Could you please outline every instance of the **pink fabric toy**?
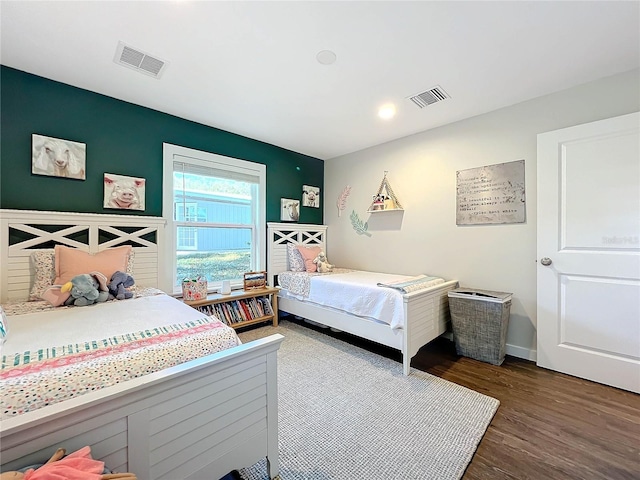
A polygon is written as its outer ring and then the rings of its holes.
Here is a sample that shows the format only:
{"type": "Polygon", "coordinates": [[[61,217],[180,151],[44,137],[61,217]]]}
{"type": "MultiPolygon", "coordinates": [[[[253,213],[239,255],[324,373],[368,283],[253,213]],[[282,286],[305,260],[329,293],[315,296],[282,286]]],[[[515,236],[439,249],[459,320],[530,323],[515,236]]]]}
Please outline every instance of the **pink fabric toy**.
{"type": "Polygon", "coordinates": [[[79,450],[65,457],[65,449],[58,449],[48,462],[36,469],[29,469],[24,474],[17,471],[7,472],[0,474],[0,480],[104,480],[117,479],[136,480],[135,474],[129,473],[103,474],[104,470],[104,462],[95,460],[91,456],[91,451],[89,446],[85,446],[79,450]]]}
{"type": "Polygon", "coordinates": [[[81,449],[59,460],[44,465],[36,470],[31,469],[25,472],[24,480],[101,480],[104,469],[104,462],[92,459],[90,447],[86,446],[81,449]]]}

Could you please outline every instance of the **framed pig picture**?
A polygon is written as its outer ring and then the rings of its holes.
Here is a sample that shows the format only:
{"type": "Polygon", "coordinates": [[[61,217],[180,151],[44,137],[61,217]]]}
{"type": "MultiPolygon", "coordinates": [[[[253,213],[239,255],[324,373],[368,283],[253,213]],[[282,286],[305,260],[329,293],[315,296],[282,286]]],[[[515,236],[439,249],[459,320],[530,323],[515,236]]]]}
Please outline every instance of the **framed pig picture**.
{"type": "Polygon", "coordinates": [[[110,209],[145,210],[145,186],[146,180],[142,178],[131,177],[107,173],[104,173],[104,198],[103,207],[110,209]]]}

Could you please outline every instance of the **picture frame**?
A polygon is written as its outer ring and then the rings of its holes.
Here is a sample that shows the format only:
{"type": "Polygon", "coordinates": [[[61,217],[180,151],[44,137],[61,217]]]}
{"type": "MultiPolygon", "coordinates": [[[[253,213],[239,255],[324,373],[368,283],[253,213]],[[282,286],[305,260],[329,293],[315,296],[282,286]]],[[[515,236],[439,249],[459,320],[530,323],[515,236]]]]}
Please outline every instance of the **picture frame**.
{"type": "Polygon", "coordinates": [[[104,190],[103,207],[106,209],[117,209],[136,210],[145,211],[145,192],[146,180],[143,178],[131,177],[108,173],[104,173],[104,190]]]}
{"type": "Polygon", "coordinates": [[[258,271],[256,272],[250,272],[244,273],[243,282],[243,288],[245,291],[250,290],[262,289],[267,287],[267,271],[258,271]]]}
{"type": "Polygon", "coordinates": [[[320,188],[318,187],[303,185],[302,206],[308,207],[319,208],[320,206],[320,188]]]}
{"type": "Polygon", "coordinates": [[[525,223],[526,216],[525,159],[515,161],[478,167],[456,171],[456,225],[479,225],[525,223]],[[479,184],[483,185],[481,189],[476,188],[479,184]]]}
{"type": "Polygon", "coordinates": [[[86,180],[86,144],[32,133],[32,174],[62,178],[67,178],[79,180],[86,180]]]}
{"type": "Polygon", "coordinates": [[[288,222],[296,222],[299,220],[300,206],[300,201],[293,199],[281,198],[281,221],[288,222]]]}

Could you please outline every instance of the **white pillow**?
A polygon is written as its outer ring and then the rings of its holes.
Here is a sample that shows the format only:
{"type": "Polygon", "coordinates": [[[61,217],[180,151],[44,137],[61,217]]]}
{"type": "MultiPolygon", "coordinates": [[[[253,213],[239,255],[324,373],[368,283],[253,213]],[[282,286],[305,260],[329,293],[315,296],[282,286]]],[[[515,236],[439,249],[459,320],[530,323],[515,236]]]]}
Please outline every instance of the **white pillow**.
{"type": "Polygon", "coordinates": [[[301,254],[296,245],[292,243],[287,243],[286,248],[287,246],[288,269],[289,271],[300,272],[306,272],[305,262],[301,254]]]}

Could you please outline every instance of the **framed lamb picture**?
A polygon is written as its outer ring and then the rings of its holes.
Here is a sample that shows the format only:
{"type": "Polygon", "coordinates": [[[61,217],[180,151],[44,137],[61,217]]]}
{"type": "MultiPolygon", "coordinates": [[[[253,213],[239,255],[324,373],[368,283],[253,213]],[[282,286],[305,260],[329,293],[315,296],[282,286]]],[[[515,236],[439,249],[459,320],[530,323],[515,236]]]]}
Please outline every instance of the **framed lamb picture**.
{"type": "Polygon", "coordinates": [[[146,180],[143,178],[130,177],[106,173],[104,175],[104,196],[103,207],[113,209],[145,210],[145,186],[146,180]]]}
{"type": "Polygon", "coordinates": [[[299,200],[281,198],[281,221],[297,222],[299,220],[300,202],[299,200]]]}
{"type": "Polygon", "coordinates": [[[32,134],[32,174],[84,180],[86,179],[86,144],[36,134],[32,134]]]}

